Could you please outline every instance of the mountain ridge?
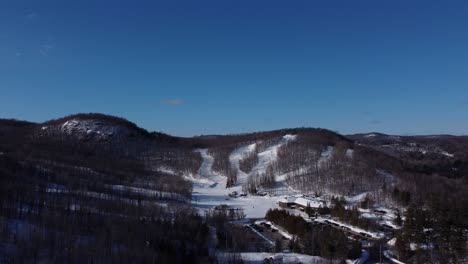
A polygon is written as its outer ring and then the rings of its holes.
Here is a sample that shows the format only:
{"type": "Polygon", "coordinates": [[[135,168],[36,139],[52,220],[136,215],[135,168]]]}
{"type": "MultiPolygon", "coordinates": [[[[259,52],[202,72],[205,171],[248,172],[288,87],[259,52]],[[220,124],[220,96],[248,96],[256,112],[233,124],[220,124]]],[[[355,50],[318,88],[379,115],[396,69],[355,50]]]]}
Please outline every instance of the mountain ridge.
{"type": "Polygon", "coordinates": [[[176,136],[168,133],[157,131],[150,131],[123,117],[107,114],[95,112],[90,112],[88,113],[80,113],[72,114],[57,118],[47,120],[43,122],[36,122],[13,118],[0,118],[0,126],[35,126],[40,125],[44,126],[49,125],[55,125],[74,119],[82,120],[91,119],[97,119],[95,120],[110,122],[137,130],[144,134],[160,134],[176,138],[187,139],[210,139],[231,136],[238,136],[279,131],[303,129],[314,129],[325,130],[353,139],[374,135],[377,137],[390,137],[413,138],[443,138],[445,137],[460,138],[468,137],[468,135],[440,134],[419,134],[415,135],[393,134],[388,134],[376,131],[347,134],[342,134],[326,128],[308,127],[299,127],[283,128],[268,130],[261,130],[253,132],[244,132],[220,134],[195,135],[191,136],[176,136]]]}

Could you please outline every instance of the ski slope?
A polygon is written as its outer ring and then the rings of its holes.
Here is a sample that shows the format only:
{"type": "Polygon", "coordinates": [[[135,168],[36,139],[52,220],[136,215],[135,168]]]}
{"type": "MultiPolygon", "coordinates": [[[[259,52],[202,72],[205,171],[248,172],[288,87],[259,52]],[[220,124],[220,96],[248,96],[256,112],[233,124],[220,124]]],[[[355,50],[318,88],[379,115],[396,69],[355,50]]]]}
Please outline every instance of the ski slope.
{"type": "MultiPolygon", "coordinates": [[[[214,159],[209,153],[207,149],[203,149],[195,150],[201,154],[203,161],[197,175],[193,177],[194,181],[192,200],[193,207],[205,210],[223,204],[237,208],[243,208],[247,218],[263,218],[269,208],[278,208],[277,201],[283,197],[277,196],[259,196],[249,195],[245,197],[232,198],[228,198],[228,194],[233,192],[242,193],[242,185],[246,180],[249,175],[242,172],[239,168],[239,162],[245,154],[255,150],[256,144],[251,144],[237,149],[233,151],[229,158],[232,167],[236,169],[238,174],[238,185],[226,189],[227,177],[217,174],[212,170],[214,159]],[[211,184],[197,184],[201,181],[209,182],[211,184]]],[[[275,144],[259,154],[259,162],[254,168],[251,173],[264,173],[269,164],[276,160],[278,148],[289,141],[295,139],[296,135],[285,135],[278,144],[275,144]]]]}
{"type": "Polygon", "coordinates": [[[276,161],[277,157],[277,153],[279,148],[290,141],[295,140],[297,136],[295,135],[285,135],[281,140],[279,143],[269,147],[264,151],[258,154],[258,160],[259,160],[256,166],[252,169],[252,173],[254,174],[258,174],[258,175],[266,173],[266,171],[269,165],[274,161],[276,161]]]}
{"type": "Polygon", "coordinates": [[[232,168],[236,169],[237,177],[237,185],[243,185],[247,180],[248,176],[249,175],[244,172],[240,170],[240,164],[239,166],[240,160],[241,160],[247,155],[254,151],[256,147],[256,143],[252,144],[235,149],[231,154],[229,158],[230,163],[232,168]]]}

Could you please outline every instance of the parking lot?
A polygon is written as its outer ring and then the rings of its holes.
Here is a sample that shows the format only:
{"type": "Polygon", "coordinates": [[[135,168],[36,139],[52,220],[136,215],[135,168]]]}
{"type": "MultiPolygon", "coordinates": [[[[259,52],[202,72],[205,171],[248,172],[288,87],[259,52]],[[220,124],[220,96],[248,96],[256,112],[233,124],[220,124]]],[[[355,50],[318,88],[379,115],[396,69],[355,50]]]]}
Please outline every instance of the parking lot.
{"type": "Polygon", "coordinates": [[[289,239],[281,234],[277,229],[268,224],[264,222],[265,223],[259,224],[252,223],[245,226],[251,230],[251,231],[266,241],[274,248],[276,241],[280,241],[282,246],[282,250],[289,250],[288,245],[289,239]]]}

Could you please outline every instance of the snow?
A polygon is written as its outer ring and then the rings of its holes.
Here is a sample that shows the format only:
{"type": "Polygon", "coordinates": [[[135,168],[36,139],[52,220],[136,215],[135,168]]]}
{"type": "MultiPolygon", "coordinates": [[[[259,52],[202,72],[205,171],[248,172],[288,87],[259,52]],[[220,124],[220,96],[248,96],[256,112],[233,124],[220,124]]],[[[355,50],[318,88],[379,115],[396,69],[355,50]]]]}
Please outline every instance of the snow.
{"type": "Polygon", "coordinates": [[[395,212],[392,210],[382,206],[374,208],[371,210],[367,209],[359,208],[358,209],[361,214],[361,217],[369,219],[373,219],[381,225],[385,225],[389,226],[394,229],[398,229],[402,228],[400,227],[394,223],[396,216],[395,212]],[[377,210],[387,212],[385,214],[381,214],[373,212],[372,210],[377,210]]]}
{"type": "Polygon", "coordinates": [[[375,232],[367,231],[358,227],[353,226],[345,223],[327,218],[322,218],[320,217],[315,220],[318,222],[326,223],[325,222],[325,220],[328,220],[329,222],[339,224],[340,226],[344,226],[349,228],[351,230],[356,233],[364,233],[369,235],[373,238],[379,239],[380,238],[384,237],[384,234],[375,232]]]}
{"type": "Polygon", "coordinates": [[[316,208],[323,207],[326,205],[323,202],[315,199],[302,197],[294,196],[286,196],[279,201],[279,202],[284,203],[292,203],[306,207],[309,206],[312,208],[316,208]]]}
{"type": "Polygon", "coordinates": [[[359,203],[365,199],[365,198],[368,194],[368,192],[364,192],[354,196],[346,196],[345,199],[348,203],[353,204],[359,203]]]}
{"type": "Polygon", "coordinates": [[[299,205],[307,207],[308,206],[315,208],[324,207],[325,205],[323,202],[312,199],[310,199],[299,197],[294,202],[299,205]]]}
{"type": "Polygon", "coordinates": [[[416,251],[418,249],[426,250],[431,249],[435,248],[434,247],[434,245],[430,243],[427,245],[428,244],[419,243],[421,244],[414,243],[410,243],[410,247],[411,251],[416,251]]]}
{"type": "Polygon", "coordinates": [[[319,166],[323,166],[326,162],[330,160],[333,154],[334,148],[333,146],[327,146],[327,148],[326,150],[322,152],[321,156],[318,162],[319,166]]]}
{"type": "Polygon", "coordinates": [[[394,247],[396,243],[397,238],[394,238],[390,240],[387,242],[387,245],[394,247]]]}
{"type": "Polygon", "coordinates": [[[366,250],[362,250],[362,253],[359,259],[357,259],[351,263],[354,264],[362,264],[367,263],[365,262],[369,259],[370,255],[368,251],[366,250]]]}
{"type": "Polygon", "coordinates": [[[393,184],[397,182],[397,177],[394,175],[383,170],[378,169],[377,171],[376,169],[377,174],[382,177],[387,184],[393,184]]]}
{"type": "MultiPolygon", "coordinates": [[[[302,254],[294,253],[279,253],[257,252],[243,252],[239,254],[245,264],[264,264],[264,259],[268,258],[268,259],[272,258],[278,261],[282,261],[280,263],[305,263],[309,264],[328,263],[339,263],[339,261],[332,261],[316,256],[311,256],[302,254]]],[[[229,263],[231,253],[217,253],[217,259],[218,263],[229,263]]]]}
{"type": "Polygon", "coordinates": [[[186,200],[187,199],[183,196],[177,193],[167,192],[150,189],[134,187],[130,186],[118,185],[104,185],[108,188],[119,191],[126,191],[143,195],[150,197],[166,198],[170,199],[174,199],[182,201],[186,200]]]}
{"type": "Polygon", "coordinates": [[[278,202],[280,202],[284,204],[290,203],[294,203],[294,202],[296,199],[296,197],[292,196],[287,196],[283,198],[278,202]]]}
{"type": "Polygon", "coordinates": [[[265,240],[271,245],[273,246],[275,243],[268,238],[266,237],[255,229],[249,226],[249,225],[245,225],[259,236],[263,238],[265,240]]]}
{"type": "Polygon", "coordinates": [[[448,157],[453,158],[454,156],[454,154],[451,154],[445,151],[442,151],[439,153],[448,157]]]}
{"type": "Polygon", "coordinates": [[[269,165],[277,159],[277,154],[278,150],[280,147],[288,142],[296,139],[297,135],[285,135],[281,140],[279,143],[269,147],[264,151],[259,153],[258,156],[258,161],[257,165],[253,168],[251,173],[249,174],[256,175],[260,175],[266,173],[266,171],[269,165]]]}
{"type": "Polygon", "coordinates": [[[190,174],[191,175],[184,175],[184,178],[189,181],[190,181],[195,185],[193,186],[198,186],[203,188],[210,187],[214,187],[214,186],[219,183],[213,181],[209,179],[203,178],[199,178],[194,176],[190,174]]]}
{"type": "Polygon", "coordinates": [[[444,150],[437,146],[431,145],[421,145],[417,143],[411,142],[413,143],[408,143],[407,145],[397,144],[399,143],[394,144],[382,145],[382,147],[389,148],[399,151],[408,152],[418,152],[424,154],[422,155],[431,154],[437,154],[452,158],[454,157],[454,154],[452,154],[444,150]]]}
{"type": "MultiPolygon", "coordinates": [[[[192,203],[194,207],[204,210],[223,204],[236,208],[242,208],[247,218],[263,218],[270,208],[278,208],[277,202],[282,198],[278,196],[258,196],[250,195],[245,197],[233,198],[227,198],[231,192],[243,193],[241,184],[228,188],[226,188],[227,177],[215,173],[212,169],[214,158],[209,154],[207,149],[199,149],[195,150],[201,154],[203,161],[197,175],[193,176],[194,179],[202,179],[212,184],[194,184],[192,197],[193,199],[192,203]]],[[[259,161],[252,171],[253,175],[257,173],[264,173],[269,164],[277,159],[277,151],[280,146],[297,137],[294,135],[285,135],[279,143],[268,148],[259,154],[259,161]]],[[[255,149],[255,144],[252,144],[236,149],[230,156],[231,165],[237,169],[240,158],[245,154],[255,149]]],[[[248,177],[239,173],[241,182],[248,177]]]]}
{"type": "Polygon", "coordinates": [[[76,119],[72,119],[65,122],[60,126],[60,130],[64,133],[70,135],[76,135],[79,137],[86,137],[92,135],[94,135],[101,139],[106,139],[113,136],[118,135],[123,136],[131,134],[130,130],[126,127],[118,125],[107,124],[101,121],[92,119],[80,120],[76,119]]]}
{"type": "Polygon", "coordinates": [[[157,171],[168,174],[173,175],[177,175],[177,174],[174,169],[167,167],[162,166],[158,168],[157,171]]]}
{"type": "Polygon", "coordinates": [[[68,190],[64,187],[66,186],[54,184],[48,184],[48,186],[46,188],[46,193],[68,193],[68,190]]]}
{"type": "Polygon", "coordinates": [[[241,185],[245,183],[247,180],[248,175],[244,172],[240,170],[240,167],[239,162],[247,155],[254,151],[255,151],[256,145],[255,143],[249,145],[238,148],[232,152],[230,156],[229,155],[229,159],[231,166],[231,167],[235,169],[237,174],[237,184],[241,185]]]}
{"type": "Polygon", "coordinates": [[[391,256],[388,252],[389,251],[385,251],[384,250],[383,255],[393,263],[398,264],[405,264],[405,263],[398,260],[392,257],[391,256]]]}
{"type": "Polygon", "coordinates": [[[287,180],[288,178],[298,176],[296,175],[301,175],[309,173],[311,169],[311,166],[302,166],[304,167],[299,167],[298,169],[288,172],[284,174],[276,175],[276,176],[275,180],[278,182],[283,182],[287,180]]]}
{"type": "Polygon", "coordinates": [[[278,230],[278,234],[279,233],[284,237],[285,237],[290,240],[294,237],[282,228],[269,221],[257,221],[255,222],[258,226],[259,225],[265,222],[266,223],[270,225],[275,229],[278,230]]]}
{"type": "Polygon", "coordinates": [[[172,168],[162,166],[158,168],[157,167],[156,171],[171,175],[173,175],[177,176],[182,174],[183,178],[191,182],[195,185],[198,185],[204,187],[209,187],[217,183],[205,178],[200,178],[196,176],[198,175],[194,175],[191,173],[185,173],[177,172],[172,168]]]}

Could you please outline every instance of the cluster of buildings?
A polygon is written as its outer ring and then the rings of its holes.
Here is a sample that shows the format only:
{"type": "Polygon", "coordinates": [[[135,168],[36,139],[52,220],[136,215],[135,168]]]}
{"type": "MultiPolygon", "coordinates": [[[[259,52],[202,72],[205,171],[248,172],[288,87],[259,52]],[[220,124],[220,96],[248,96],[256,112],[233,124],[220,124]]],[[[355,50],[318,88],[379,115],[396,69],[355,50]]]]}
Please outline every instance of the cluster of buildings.
{"type": "Polygon", "coordinates": [[[304,209],[308,207],[312,208],[316,208],[325,207],[326,203],[325,202],[315,198],[311,198],[303,196],[287,196],[278,201],[279,206],[285,208],[287,207],[292,208],[299,207],[297,208],[302,208],[304,209]]]}

